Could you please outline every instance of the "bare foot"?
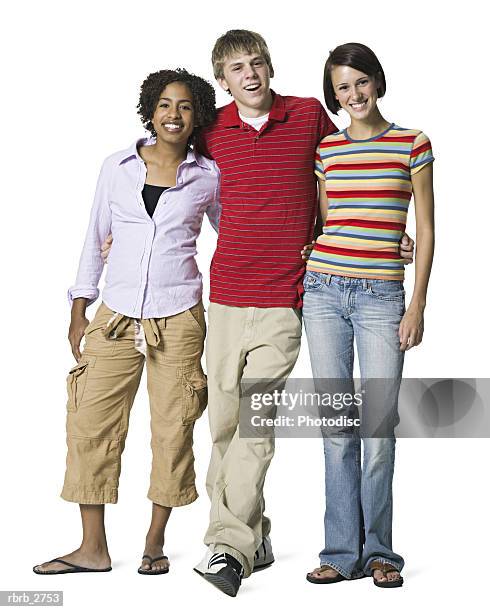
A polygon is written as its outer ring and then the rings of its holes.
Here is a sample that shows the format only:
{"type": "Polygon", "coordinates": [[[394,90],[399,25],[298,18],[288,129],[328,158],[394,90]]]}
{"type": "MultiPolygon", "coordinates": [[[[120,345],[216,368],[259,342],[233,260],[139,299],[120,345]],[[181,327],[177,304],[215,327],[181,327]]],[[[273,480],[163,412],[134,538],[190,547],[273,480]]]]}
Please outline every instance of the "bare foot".
{"type": "MultiPolygon", "coordinates": [[[[91,569],[105,569],[111,566],[111,559],[107,550],[108,549],[94,549],[88,550],[80,548],[62,557],[57,557],[70,563],[91,569]]],[[[53,562],[49,561],[37,566],[34,568],[40,572],[47,572],[65,570],[69,569],[69,567],[59,562],[53,562]]]]}
{"type": "Polygon", "coordinates": [[[345,580],[345,577],[343,576],[333,568],[327,565],[323,565],[322,567],[316,568],[312,571],[308,573],[306,578],[309,582],[321,584],[325,584],[337,582],[345,580]]]}
{"type": "Polygon", "coordinates": [[[386,572],[386,576],[381,570],[377,569],[373,571],[373,577],[376,581],[380,582],[393,581],[400,579],[400,574],[399,572],[395,570],[386,572]]]}

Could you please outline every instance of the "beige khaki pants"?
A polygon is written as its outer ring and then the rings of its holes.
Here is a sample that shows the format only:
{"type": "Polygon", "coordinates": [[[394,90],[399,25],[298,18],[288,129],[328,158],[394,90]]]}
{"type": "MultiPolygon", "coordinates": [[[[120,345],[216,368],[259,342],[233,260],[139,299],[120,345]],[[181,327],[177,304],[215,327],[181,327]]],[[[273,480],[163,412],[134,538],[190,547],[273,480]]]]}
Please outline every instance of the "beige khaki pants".
{"type": "MultiPolygon", "coordinates": [[[[124,449],[130,412],[142,373],[146,357],[135,348],[135,320],[115,313],[102,303],[85,333],[85,346],[79,363],[71,370],[67,379],[68,394],[67,413],[67,441],[68,449],[65,479],[61,495],[64,500],[85,504],[116,503],[121,465],[121,455],[124,449]]],[[[197,498],[192,446],[194,421],[202,414],[207,402],[206,378],[202,370],[201,361],[206,327],[202,302],[190,309],[170,317],[142,320],[146,346],[147,379],[151,416],[151,444],[153,457],[148,497],[157,504],[170,507],[188,504],[197,498]]]]}
{"type": "Polygon", "coordinates": [[[270,521],[263,515],[264,509],[263,486],[267,470],[274,453],[274,438],[239,438],[239,396],[241,379],[282,379],[287,377],[293,368],[299,353],[302,327],[300,312],[291,308],[278,308],[232,307],[211,303],[209,310],[206,358],[208,374],[209,405],[208,412],[213,446],[206,484],[211,501],[210,523],[204,541],[214,552],[228,552],[243,564],[245,577],[251,574],[255,552],[263,539],[270,532],[270,521]]]}

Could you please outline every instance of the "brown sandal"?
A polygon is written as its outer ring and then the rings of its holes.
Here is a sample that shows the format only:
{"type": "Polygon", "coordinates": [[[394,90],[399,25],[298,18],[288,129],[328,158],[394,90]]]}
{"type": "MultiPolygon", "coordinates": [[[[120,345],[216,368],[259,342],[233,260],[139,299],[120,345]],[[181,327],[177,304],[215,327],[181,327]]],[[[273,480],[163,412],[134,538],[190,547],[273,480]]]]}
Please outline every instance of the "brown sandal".
{"type": "Polygon", "coordinates": [[[333,577],[329,577],[319,578],[313,576],[314,573],[322,573],[322,570],[329,569],[336,571],[336,569],[328,565],[323,565],[319,568],[315,568],[312,572],[309,572],[306,576],[307,581],[314,584],[330,584],[346,580],[344,576],[337,572],[337,576],[333,577]]]}
{"type": "Polygon", "coordinates": [[[381,581],[377,580],[373,577],[373,581],[376,586],[382,588],[392,588],[401,587],[403,584],[403,579],[401,576],[395,580],[388,580],[387,573],[395,571],[399,573],[399,570],[395,567],[387,563],[380,561],[374,561],[370,564],[370,568],[373,574],[376,569],[382,572],[386,579],[387,580],[381,581]]]}

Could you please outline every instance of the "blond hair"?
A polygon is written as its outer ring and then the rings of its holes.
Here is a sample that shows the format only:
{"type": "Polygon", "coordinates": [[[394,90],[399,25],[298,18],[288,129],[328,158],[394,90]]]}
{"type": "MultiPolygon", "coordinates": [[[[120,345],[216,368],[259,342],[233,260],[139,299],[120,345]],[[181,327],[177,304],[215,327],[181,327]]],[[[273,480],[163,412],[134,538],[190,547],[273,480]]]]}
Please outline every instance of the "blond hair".
{"type": "Polygon", "coordinates": [[[265,39],[259,34],[252,31],[240,29],[228,31],[217,40],[212,51],[212,62],[215,79],[224,78],[224,74],[223,69],[226,59],[238,53],[245,53],[250,55],[254,53],[260,54],[266,62],[269,68],[270,76],[273,77],[274,72],[269,51],[265,39]]]}

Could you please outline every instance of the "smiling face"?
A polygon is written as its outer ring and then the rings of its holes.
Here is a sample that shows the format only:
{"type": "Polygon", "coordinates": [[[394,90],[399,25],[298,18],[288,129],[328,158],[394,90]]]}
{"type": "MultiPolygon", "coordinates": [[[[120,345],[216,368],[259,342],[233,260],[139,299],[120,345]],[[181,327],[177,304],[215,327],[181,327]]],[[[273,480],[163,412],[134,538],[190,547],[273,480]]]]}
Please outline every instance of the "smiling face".
{"type": "Polygon", "coordinates": [[[339,66],[337,65],[332,68],[331,75],[332,84],[335,96],[342,108],[348,112],[352,120],[359,121],[366,120],[371,114],[377,110],[378,90],[379,84],[375,76],[370,76],[349,66],[339,66]]]}
{"type": "Polygon", "coordinates": [[[226,91],[230,92],[242,114],[249,117],[255,117],[268,113],[272,104],[272,98],[270,90],[270,82],[271,74],[266,60],[259,54],[250,54],[242,53],[226,58],[223,67],[223,78],[218,79],[220,86],[226,91]]]}
{"type": "Polygon", "coordinates": [[[170,144],[178,144],[187,143],[194,129],[194,115],[193,96],[188,86],[180,82],[174,82],[167,85],[161,93],[155,110],[152,119],[153,127],[159,139],[170,144]]]}

